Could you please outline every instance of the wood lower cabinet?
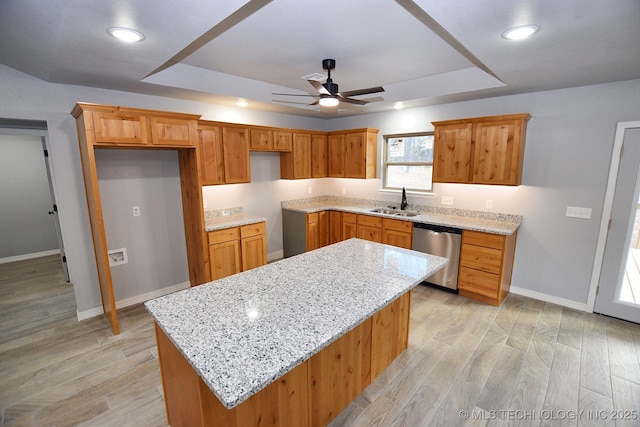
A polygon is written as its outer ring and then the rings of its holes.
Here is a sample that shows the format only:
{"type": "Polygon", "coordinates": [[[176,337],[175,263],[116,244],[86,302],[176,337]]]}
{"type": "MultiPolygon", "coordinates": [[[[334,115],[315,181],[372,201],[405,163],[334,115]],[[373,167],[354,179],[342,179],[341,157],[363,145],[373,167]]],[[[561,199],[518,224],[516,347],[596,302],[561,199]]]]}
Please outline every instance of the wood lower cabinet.
{"type": "Polygon", "coordinates": [[[407,249],[411,249],[412,247],[413,222],[407,221],[384,218],[382,228],[382,243],[407,249]]]}
{"type": "Polygon", "coordinates": [[[241,272],[240,236],[238,227],[234,227],[227,229],[219,230],[208,232],[209,248],[209,261],[211,280],[216,280],[241,272]]]}
{"type": "Polygon", "coordinates": [[[352,238],[357,237],[357,214],[352,213],[342,212],[341,215],[341,229],[342,227],[341,236],[341,240],[346,240],[352,238]]]}
{"type": "Polygon", "coordinates": [[[397,356],[407,348],[410,316],[411,292],[407,292],[398,298],[296,367],[232,409],[226,409],[160,327],[154,322],[168,422],[171,426],[232,426],[239,427],[259,425],[282,426],[325,426],[351,403],[397,356]]]}
{"type": "Polygon", "coordinates": [[[333,211],[329,211],[329,244],[337,243],[342,240],[342,223],[341,212],[331,210],[333,211]]]}
{"type": "Polygon", "coordinates": [[[307,214],[306,231],[306,251],[317,249],[329,245],[329,219],[330,221],[329,211],[320,211],[318,212],[307,214]]]}
{"type": "Polygon", "coordinates": [[[374,216],[366,215],[357,215],[357,237],[361,239],[375,242],[382,243],[382,228],[383,218],[374,216]]]}
{"type": "Polygon", "coordinates": [[[508,236],[473,231],[463,230],[458,285],[460,295],[494,305],[499,306],[507,295],[510,287],[516,240],[516,233],[508,236]]]}
{"type": "Polygon", "coordinates": [[[267,264],[266,237],[266,226],[264,222],[208,232],[209,250],[209,264],[211,280],[216,280],[234,274],[267,264]]]}
{"type": "Polygon", "coordinates": [[[508,115],[484,117],[434,122],[434,161],[433,182],[508,185],[521,185],[525,137],[527,122],[531,117],[528,113],[508,115]]]}

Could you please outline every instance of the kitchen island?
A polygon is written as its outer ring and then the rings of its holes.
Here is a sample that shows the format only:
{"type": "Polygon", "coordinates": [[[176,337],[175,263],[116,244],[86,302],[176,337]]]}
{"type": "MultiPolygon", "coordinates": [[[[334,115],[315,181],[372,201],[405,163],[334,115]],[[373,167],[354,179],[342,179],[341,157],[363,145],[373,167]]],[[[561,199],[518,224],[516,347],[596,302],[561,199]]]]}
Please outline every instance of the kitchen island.
{"type": "Polygon", "coordinates": [[[167,414],[172,425],[325,425],[376,378],[395,357],[407,347],[409,318],[410,290],[445,265],[446,259],[358,239],[351,239],[339,243],[150,301],[145,304],[155,321],[167,414]]]}

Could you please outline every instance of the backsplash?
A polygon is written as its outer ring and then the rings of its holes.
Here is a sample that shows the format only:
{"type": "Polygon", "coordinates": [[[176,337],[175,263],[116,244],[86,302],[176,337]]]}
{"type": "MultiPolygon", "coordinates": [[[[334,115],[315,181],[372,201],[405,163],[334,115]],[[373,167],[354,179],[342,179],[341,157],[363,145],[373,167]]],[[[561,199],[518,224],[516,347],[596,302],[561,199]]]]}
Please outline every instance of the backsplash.
{"type": "Polygon", "coordinates": [[[210,219],[227,216],[239,214],[243,212],[243,207],[235,207],[233,208],[222,209],[216,210],[205,210],[204,214],[205,216],[205,222],[210,219]]]}
{"type": "MultiPolygon", "coordinates": [[[[500,221],[504,222],[521,223],[522,219],[521,215],[499,213],[493,212],[468,210],[456,208],[451,208],[436,206],[430,206],[415,204],[409,204],[407,210],[423,213],[427,213],[443,215],[450,215],[500,221]]],[[[281,204],[283,208],[299,205],[305,205],[327,203],[346,206],[392,207],[396,209],[400,209],[400,203],[389,202],[367,199],[352,198],[328,195],[284,201],[281,204]]]]}

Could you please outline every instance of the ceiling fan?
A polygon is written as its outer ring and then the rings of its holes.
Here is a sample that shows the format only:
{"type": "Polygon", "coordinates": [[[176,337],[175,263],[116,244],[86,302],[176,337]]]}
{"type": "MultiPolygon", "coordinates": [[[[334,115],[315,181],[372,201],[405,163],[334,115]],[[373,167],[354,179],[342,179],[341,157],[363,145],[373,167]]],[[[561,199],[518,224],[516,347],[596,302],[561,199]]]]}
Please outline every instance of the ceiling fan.
{"type": "Polygon", "coordinates": [[[319,105],[327,107],[335,107],[341,102],[360,105],[366,105],[369,101],[350,98],[354,96],[364,95],[384,92],[384,88],[379,86],[363,89],[341,92],[339,92],[338,84],[334,83],[331,77],[331,70],[335,69],[336,62],[335,59],[324,59],[322,62],[323,69],[327,70],[328,74],[325,84],[315,80],[307,80],[319,93],[319,95],[305,95],[295,94],[273,93],[273,95],[296,96],[317,96],[320,98],[310,105],[319,105]]]}

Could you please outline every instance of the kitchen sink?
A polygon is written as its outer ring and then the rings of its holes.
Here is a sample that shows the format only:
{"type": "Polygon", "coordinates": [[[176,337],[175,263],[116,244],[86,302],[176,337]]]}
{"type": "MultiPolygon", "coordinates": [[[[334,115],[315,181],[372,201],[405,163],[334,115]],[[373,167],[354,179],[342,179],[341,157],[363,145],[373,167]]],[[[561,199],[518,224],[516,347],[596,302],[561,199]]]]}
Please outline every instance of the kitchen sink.
{"type": "Polygon", "coordinates": [[[418,213],[414,212],[398,210],[394,209],[386,208],[374,208],[376,209],[371,209],[370,212],[379,213],[389,215],[399,216],[406,217],[413,217],[418,215],[418,213]]]}

